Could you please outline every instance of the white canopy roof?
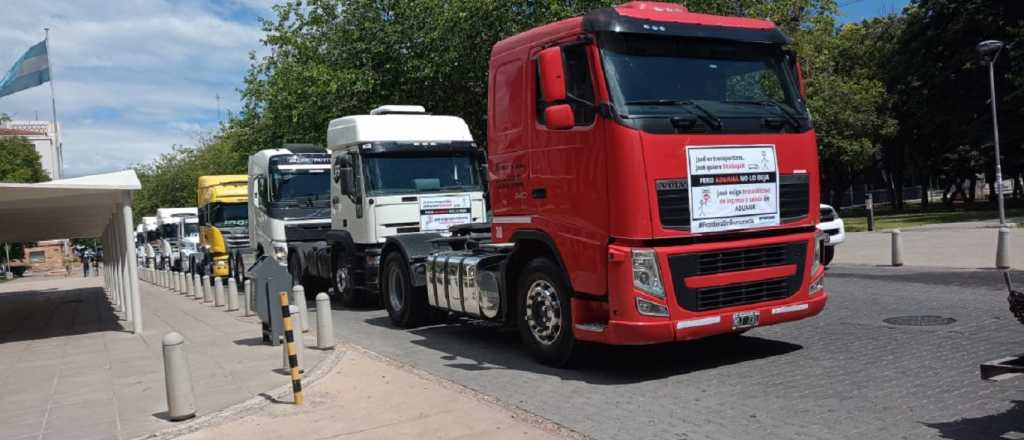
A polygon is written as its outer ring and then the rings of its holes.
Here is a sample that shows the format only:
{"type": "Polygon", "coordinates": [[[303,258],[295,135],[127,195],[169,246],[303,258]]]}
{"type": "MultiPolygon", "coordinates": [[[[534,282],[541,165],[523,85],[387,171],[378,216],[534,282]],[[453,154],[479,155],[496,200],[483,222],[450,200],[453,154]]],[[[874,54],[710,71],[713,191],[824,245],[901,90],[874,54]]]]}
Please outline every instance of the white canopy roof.
{"type": "Polygon", "coordinates": [[[140,189],[141,185],[134,171],[129,170],[118,172],[30,184],[0,183],[0,241],[23,242],[68,238],[89,238],[101,236],[114,214],[119,212],[117,204],[131,204],[131,193],[140,189]]]}

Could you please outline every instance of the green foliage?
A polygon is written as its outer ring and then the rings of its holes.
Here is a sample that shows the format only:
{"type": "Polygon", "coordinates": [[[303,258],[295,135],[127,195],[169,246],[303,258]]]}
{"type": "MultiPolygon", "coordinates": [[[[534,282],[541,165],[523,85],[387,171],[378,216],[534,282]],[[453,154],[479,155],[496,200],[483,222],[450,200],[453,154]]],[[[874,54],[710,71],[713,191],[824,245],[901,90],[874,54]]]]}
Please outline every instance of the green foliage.
{"type": "Polygon", "coordinates": [[[50,176],[43,170],[40,157],[33,145],[28,139],[20,136],[13,136],[9,137],[0,137],[0,182],[29,183],[48,181],[50,176]]]}

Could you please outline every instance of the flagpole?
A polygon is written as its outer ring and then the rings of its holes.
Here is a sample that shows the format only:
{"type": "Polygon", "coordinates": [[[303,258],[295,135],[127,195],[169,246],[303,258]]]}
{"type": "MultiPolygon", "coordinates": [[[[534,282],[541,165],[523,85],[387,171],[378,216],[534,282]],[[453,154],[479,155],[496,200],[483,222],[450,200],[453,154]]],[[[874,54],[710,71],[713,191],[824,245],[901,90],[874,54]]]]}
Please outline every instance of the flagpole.
{"type": "Polygon", "coordinates": [[[56,179],[63,179],[63,156],[62,139],[60,134],[60,130],[57,117],[57,113],[55,101],[55,86],[54,69],[52,61],[52,57],[49,46],[49,28],[44,28],[45,36],[44,40],[47,54],[47,60],[49,76],[49,82],[51,93],[52,116],[53,120],[55,137],[54,142],[56,147],[57,161],[57,174],[56,179]]]}

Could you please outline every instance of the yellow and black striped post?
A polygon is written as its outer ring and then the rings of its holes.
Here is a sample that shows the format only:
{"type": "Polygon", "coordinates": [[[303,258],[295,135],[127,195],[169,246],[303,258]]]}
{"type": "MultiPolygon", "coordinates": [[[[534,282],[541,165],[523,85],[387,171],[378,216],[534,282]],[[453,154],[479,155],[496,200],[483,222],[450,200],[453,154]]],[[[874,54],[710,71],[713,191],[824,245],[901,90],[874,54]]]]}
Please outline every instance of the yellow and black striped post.
{"type": "Polygon", "coordinates": [[[294,337],[293,327],[290,315],[288,295],[287,292],[280,292],[280,302],[282,309],[282,314],[283,326],[288,355],[290,374],[292,382],[294,402],[297,406],[303,404],[303,396],[301,384],[300,371],[298,363],[298,357],[294,337]]]}

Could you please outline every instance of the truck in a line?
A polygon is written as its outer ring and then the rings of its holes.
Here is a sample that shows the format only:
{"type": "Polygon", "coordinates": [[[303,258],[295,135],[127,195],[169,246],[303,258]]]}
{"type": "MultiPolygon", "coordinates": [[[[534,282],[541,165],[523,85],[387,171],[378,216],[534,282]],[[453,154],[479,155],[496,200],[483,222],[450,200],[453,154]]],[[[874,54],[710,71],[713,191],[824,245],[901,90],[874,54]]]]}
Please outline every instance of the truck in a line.
{"type": "MultiPolygon", "coordinates": [[[[388,238],[399,234],[428,233],[438,236],[448,235],[450,226],[486,221],[486,211],[479,163],[482,156],[466,124],[461,118],[428,114],[421,105],[385,105],[372,110],[368,114],[343,117],[330,121],[327,136],[332,165],[331,198],[331,229],[326,233],[324,245],[307,247],[296,258],[293,265],[306,283],[314,279],[321,285],[329,283],[334,293],[345,306],[379,305],[379,271],[381,252],[388,238]]],[[[307,293],[316,293],[307,286],[307,293]]]]}
{"type": "Polygon", "coordinates": [[[289,144],[281,148],[261,150],[250,156],[248,162],[248,227],[251,253],[237,255],[247,271],[258,258],[267,257],[288,268],[295,283],[302,283],[307,286],[309,293],[319,291],[314,279],[305,272],[299,258],[309,248],[322,247],[325,243],[325,237],[330,227],[330,155],[322,147],[305,144],[289,144]]]}
{"type": "Polygon", "coordinates": [[[197,208],[192,207],[182,207],[178,208],[158,208],[156,213],[157,227],[159,234],[159,256],[158,267],[166,269],[178,271],[182,270],[182,254],[187,255],[193,253],[198,242],[197,208]]]}
{"type": "Polygon", "coordinates": [[[245,268],[243,255],[250,253],[250,246],[248,222],[248,175],[222,175],[200,176],[197,183],[197,200],[199,224],[199,254],[194,256],[190,265],[195,268],[195,273],[216,277],[234,277],[239,286],[243,286],[245,268]]]}
{"type": "MultiPolygon", "coordinates": [[[[805,101],[802,75],[788,38],[770,21],[692,13],[676,3],[631,2],[531,29],[496,43],[491,53],[488,93],[488,158],[491,223],[456,226],[446,233],[421,232],[387,236],[380,252],[379,287],[391,321],[405,328],[431,322],[442,311],[500,323],[516,328],[529,351],[544,364],[565,365],[576,359],[586,343],[642,345],[742,333],[752,328],[802,319],[821,313],[827,300],[820,257],[826,236],[815,227],[819,219],[819,169],[815,134],[805,101]]],[[[349,177],[361,175],[344,161],[334,168],[334,177],[352,192],[360,184],[349,177]]],[[[359,151],[377,149],[381,141],[362,144],[359,151]]]]}

